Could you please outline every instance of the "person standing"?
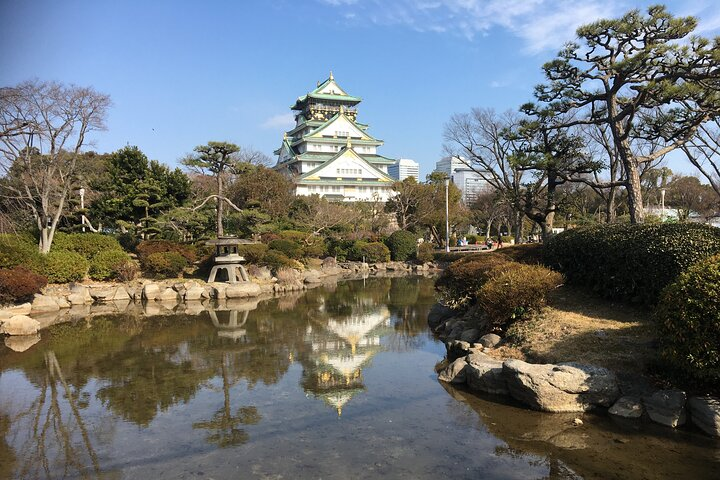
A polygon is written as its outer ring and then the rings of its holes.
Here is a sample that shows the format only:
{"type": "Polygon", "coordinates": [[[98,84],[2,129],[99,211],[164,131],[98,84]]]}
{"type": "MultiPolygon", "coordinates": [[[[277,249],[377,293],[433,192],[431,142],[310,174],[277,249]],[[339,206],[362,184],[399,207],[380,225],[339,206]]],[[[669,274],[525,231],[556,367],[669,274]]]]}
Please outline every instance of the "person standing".
{"type": "Polygon", "coordinates": [[[497,248],[502,248],[503,246],[502,237],[499,233],[497,239],[497,248]]]}

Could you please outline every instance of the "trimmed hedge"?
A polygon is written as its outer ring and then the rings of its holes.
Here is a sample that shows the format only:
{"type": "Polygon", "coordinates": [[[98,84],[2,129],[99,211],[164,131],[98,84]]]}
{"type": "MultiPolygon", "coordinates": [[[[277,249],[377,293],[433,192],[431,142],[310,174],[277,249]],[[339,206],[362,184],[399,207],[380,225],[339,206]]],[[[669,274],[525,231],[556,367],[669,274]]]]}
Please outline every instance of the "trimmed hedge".
{"type": "Polygon", "coordinates": [[[433,261],[434,257],[434,248],[432,244],[428,242],[425,242],[418,245],[417,254],[417,260],[424,263],[433,261]]]}
{"type": "Polygon", "coordinates": [[[175,251],[164,251],[152,253],[142,260],[142,267],[145,273],[159,277],[172,278],[180,276],[189,263],[183,255],[175,251]]]}
{"type": "Polygon", "coordinates": [[[348,260],[357,261],[364,261],[369,263],[382,262],[386,262],[390,260],[390,251],[384,243],[376,242],[366,242],[358,239],[353,245],[348,254],[348,260]]]}
{"type": "Polygon", "coordinates": [[[691,265],[700,260],[720,252],[720,229],[702,224],[664,224],[638,225],[620,224],[589,226],[568,230],[553,237],[545,244],[545,263],[564,274],[569,283],[585,286],[608,298],[653,304],[657,302],[661,291],[691,265]]]}
{"type": "Polygon", "coordinates": [[[275,272],[283,268],[298,268],[298,262],[293,260],[283,253],[275,250],[270,250],[263,256],[262,264],[266,266],[275,272]]]}
{"type": "Polygon", "coordinates": [[[34,294],[39,292],[47,283],[47,277],[37,274],[22,266],[16,266],[10,269],[0,269],[0,303],[17,303],[31,300],[34,294]]]}
{"type": "Polygon", "coordinates": [[[89,260],[102,251],[111,250],[122,250],[121,245],[115,237],[98,233],[77,233],[69,234],[62,232],[56,232],[53,239],[51,250],[59,251],[64,250],[81,254],[85,259],[89,260]]]}
{"type": "Polygon", "coordinates": [[[11,268],[20,265],[28,268],[37,273],[41,273],[42,269],[43,257],[39,252],[37,243],[34,239],[27,235],[0,234],[0,268],[11,268]]]}
{"type": "Polygon", "coordinates": [[[238,254],[244,257],[247,262],[253,264],[258,264],[262,262],[264,256],[267,252],[269,248],[266,244],[258,243],[256,244],[242,244],[238,246],[238,254]]]}
{"type": "Polygon", "coordinates": [[[193,263],[196,259],[196,250],[194,246],[181,244],[176,242],[165,240],[146,240],[137,245],[135,250],[142,263],[146,258],[155,253],[174,252],[179,254],[184,257],[187,263],[193,263]]]}
{"type": "Polygon", "coordinates": [[[399,230],[392,233],[385,241],[390,253],[391,259],[394,261],[405,261],[414,258],[416,255],[417,243],[416,235],[410,232],[402,230],[399,230]]]}
{"type": "Polygon", "coordinates": [[[269,248],[282,253],[286,256],[292,259],[299,259],[303,257],[303,249],[301,244],[295,241],[281,238],[282,239],[272,240],[269,244],[269,248]]]}
{"type": "Polygon", "coordinates": [[[701,261],[692,266],[663,291],[655,315],[659,330],[659,336],[661,343],[661,356],[679,378],[694,380],[702,384],[718,386],[720,382],[720,254],[701,261]]]}
{"type": "Polygon", "coordinates": [[[45,257],[43,264],[43,273],[47,278],[49,283],[64,283],[82,281],[87,273],[89,266],[88,260],[82,255],[76,252],[64,250],[50,251],[45,257]]]}
{"type": "Polygon", "coordinates": [[[129,255],[121,250],[108,250],[97,253],[90,261],[89,276],[94,280],[114,280],[119,279],[121,267],[130,261],[129,255]]]}

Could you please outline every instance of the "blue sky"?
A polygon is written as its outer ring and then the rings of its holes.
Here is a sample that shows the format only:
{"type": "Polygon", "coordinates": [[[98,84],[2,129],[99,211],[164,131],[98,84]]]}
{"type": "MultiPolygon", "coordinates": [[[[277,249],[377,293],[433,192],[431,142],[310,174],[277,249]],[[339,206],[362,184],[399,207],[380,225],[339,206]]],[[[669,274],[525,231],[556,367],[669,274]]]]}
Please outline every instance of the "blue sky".
{"type": "MultiPolygon", "coordinates": [[[[211,140],[227,140],[272,155],[291,119],[289,105],[333,72],[338,83],[351,94],[362,97],[358,120],[370,124],[370,133],[386,142],[379,152],[387,156],[412,158],[421,163],[421,175],[429,173],[442,154],[442,130],[450,115],[477,107],[492,107],[498,110],[514,109],[531,98],[532,86],[542,81],[540,66],[553,57],[563,42],[573,39],[576,26],[604,17],[615,17],[633,8],[644,8],[655,2],[612,0],[375,0],[104,1],[0,0],[0,85],[7,86],[32,78],[91,86],[113,98],[106,131],[94,134],[94,150],[107,153],[128,144],[138,146],[151,158],[173,165],[195,146],[211,140]]],[[[677,15],[695,14],[700,20],[699,33],[709,37],[720,33],[720,10],[714,0],[666,1],[671,12],[677,15]]],[[[670,167],[681,170],[688,168],[671,162],[670,167]]]]}

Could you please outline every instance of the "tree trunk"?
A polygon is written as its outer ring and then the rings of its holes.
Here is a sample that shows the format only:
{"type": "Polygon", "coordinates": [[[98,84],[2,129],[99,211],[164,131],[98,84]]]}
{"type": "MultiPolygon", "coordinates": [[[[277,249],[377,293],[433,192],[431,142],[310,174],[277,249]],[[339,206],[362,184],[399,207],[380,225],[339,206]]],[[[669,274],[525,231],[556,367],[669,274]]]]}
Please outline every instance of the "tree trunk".
{"type": "Polygon", "coordinates": [[[219,197],[223,197],[223,191],[222,174],[218,172],[217,177],[217,190],[218,198],[216,199],[217,203],[216,223],[217,227],[217,236],[220,237],[224,235],[223,224],[223,200],[219,197]]]}
{"type": "Polygon", "coordinates": [[[606,202],[606,213],[605,217],[606,223],[610,224],[615,222],[616,216],[616,197],[617,187],[612,186],[609,190],[608,195],[606,202]]]}
{"type": "Polygon", "coordinates": [[[514,213],[514,228],[515,244],[523,244],[522,233],[522,215],[517,209],[514,213]]]}
{"type": "Polygon", "coordinates": [[[643,223],[645,218],[642,195],[640,177],[638,167],[635,161],[630,156],[624,163],[627,179],[628,206],[630,215],[630,220],[632,224],[643,223]]]}

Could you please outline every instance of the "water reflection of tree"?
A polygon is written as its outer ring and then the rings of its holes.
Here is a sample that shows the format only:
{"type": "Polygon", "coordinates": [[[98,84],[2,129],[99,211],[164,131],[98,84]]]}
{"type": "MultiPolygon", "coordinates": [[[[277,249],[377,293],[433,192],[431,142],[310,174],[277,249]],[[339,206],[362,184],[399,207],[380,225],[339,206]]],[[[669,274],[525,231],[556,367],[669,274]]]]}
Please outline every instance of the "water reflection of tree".
{"type": "Polygon", "coordinates": [[[255,406],[240,406],[234,416],[232,413],[230,391],[233,383],[229,376],[229,365],[230,357],[223,354],[220,362],[221,368],[222,387],[224,400],[223,405],[213,416],[210,420],[193,423],[193,429],[206,429],[210,431],[206,437],[207,442],[221,447],[225,447],[243,444],[247,441],[249,437],[245,430],[239,426],[257,424],[262,418],[255,406]]]}
{"type": "Polygon", "coordinates": [[[25,443],[15,451],[22,453],[16,472],[18,478],[52,478],[54,472],[63,472],[64,476],[79,476],[83,478],[100,475],[100,465],[87,428],[81,414],[76,394],[66,380],[55,353],[47,350],[44,354],[45,375],[39,386],[39,393],[35,401],[25,410],[12,419],[11,423],[18,428],[27,427],[16,433],[16,437],[25,438],[25,443]]]}
{"type": "Polygon", "coordinates": [[[389,293],[388,307],[393,316],[393,333],[387,337],[386,342],[390,350],[398,352],[410,351],[420,348],[426,341],[428,305],[434,302],[434,292],[424,287],[430,282],[426,279],[414,277],[393,278],[389,293]]]}

